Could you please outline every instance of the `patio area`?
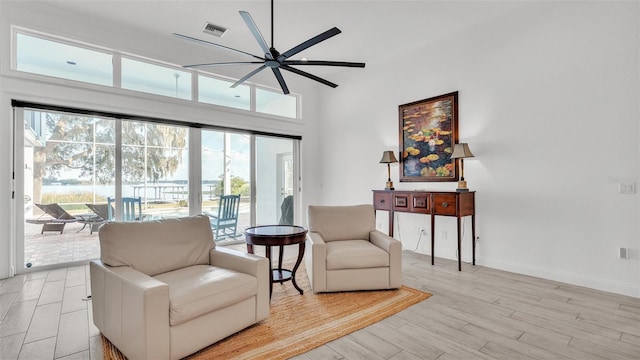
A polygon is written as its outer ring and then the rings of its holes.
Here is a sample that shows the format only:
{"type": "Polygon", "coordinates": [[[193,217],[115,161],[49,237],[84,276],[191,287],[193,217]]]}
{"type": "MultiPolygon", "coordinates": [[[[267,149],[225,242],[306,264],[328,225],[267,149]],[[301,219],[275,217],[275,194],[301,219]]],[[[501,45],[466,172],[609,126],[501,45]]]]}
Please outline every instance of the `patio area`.
{"type": "MultiPolygon", "coordinates": [[[[90,233],[90,225],[83,228],[83,224],[76,222],[66,223],[63,233],[55,232],[46,232],[41,235],[42,225],[26,223],[24,228],[25,232],[25,265],[30,263],[33,267],[96,259],[100,257],[99,241],[97,232],[90,233]]],[[[227,237],[216,242],[218,246],[244,242],[244,230],[250,226],[249,211],[248,204],[241,203],[240,207],[237,232],[238,236],[234,238],[227,237]]],[[[185,215],[177,211],[170,212],[164,211],[162,212],[145,212],[150,218],[157,219],[165,217],[177,217],[185,215]]]]}

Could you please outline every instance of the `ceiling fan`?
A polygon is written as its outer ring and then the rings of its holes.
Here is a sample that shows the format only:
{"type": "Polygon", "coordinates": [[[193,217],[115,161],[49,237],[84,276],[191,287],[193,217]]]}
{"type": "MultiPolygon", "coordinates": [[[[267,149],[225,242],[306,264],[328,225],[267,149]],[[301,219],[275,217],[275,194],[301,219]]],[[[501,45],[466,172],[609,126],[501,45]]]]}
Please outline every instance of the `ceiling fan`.
{"type": "Polygon", "coordinates": [[[217,47],[250,56],[257,60],[250,61],[206,63],[200,64],[184,65],[185,68],[193,68],[211,66],[249,64],[261,64],[258,68],[252,71],[234,83],[231,87],[234,88],[266,68],[270,68],[274,74],[284,94],[289,94],[289,90],[280,69],[285,70],[308,78],[334,88],[338,85],[292,66],[307,65],[315,65],[365,68],[365,63],[357,62],[330,61],[318,60],[289,60],[290,57],[297,54],[310,47],[341,33],[341,32],[336,26],[282,53],[274,48],[273,33],[273,0],[271,0],[271,47],[269,47],[254,21],[249,13],[245,11],[239,11],[240,15],[257,41],[265,56],[260,56],[211,42],[176,33],[172,36],[202,44],[217,47]]]}

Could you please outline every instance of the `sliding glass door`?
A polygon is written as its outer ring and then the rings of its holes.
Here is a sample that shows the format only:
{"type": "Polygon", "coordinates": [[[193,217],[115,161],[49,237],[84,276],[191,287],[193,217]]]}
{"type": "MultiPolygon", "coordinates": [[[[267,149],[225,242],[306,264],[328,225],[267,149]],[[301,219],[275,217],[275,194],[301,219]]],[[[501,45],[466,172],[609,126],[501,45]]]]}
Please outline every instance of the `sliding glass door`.
{"type": "Polygon", "coordinates": [[[215,237],[221,244],[244,241],[243,231],[250,226],[293,222],[296,168],[294,158],[297,140],[237,132],[190,128],[188,124],[178,125],[16,107],[15,112],[16,150],[15,155],[16,179],[24,179],[14,193],[23,200],[16,208],[16,253],[17,272],[24,272],[28,268],[51,268],[65,264],[82,263],[99,257],[98,229],[107,221],[144,221],[203,213],[211,215],[212,227],[223,195],[240,195],[236,227],[233,233],[215,237]],[[190,149],[192,139],[197,149],[190,149]]]}
{"type": "Polygon", "coordinates": [[[256,138],[255,152],[256,174],[256,225],[281,224],[293,224],[293,214],[294,176],[293,156],[294,148],[294,141],[288,139],[260,136],[256,138]]]}
{"type": "Polygon", "coordinates": [[[250,147],[252,135],[209,130],[203,130],[201,134],[202,148],[202,192],[203,196],[202,211],[212,217],[213,227],[217,226],[214,218],[222,215],[220,205],[221,196],[228,195],[240,195],[240,203],[237,210],[233,209],[236,224],[225,232],[217,232],[216,241],[224,243],[242,241],[244,229],[251,226],[251,185],[250,181],[251,175],[251,154],[250,147]]]}
{"type": "Polygon", "coordinates": [[[114,195],[115,147],[115,119],[22,109],[22,121],[17,122],[23,132],[21,140],[23,150],[20,165],[23,170],[24,186],[16,190],[24,200],[24,211],[17,214],[22,225],[19,229],[22,252],[18,259],[25,267],[50,265],[91,259],[99,256],[97,237],[93,234],[98,222],[98,215],[91,211],[87,204],[105,203],[108,197],[114,195]]]}

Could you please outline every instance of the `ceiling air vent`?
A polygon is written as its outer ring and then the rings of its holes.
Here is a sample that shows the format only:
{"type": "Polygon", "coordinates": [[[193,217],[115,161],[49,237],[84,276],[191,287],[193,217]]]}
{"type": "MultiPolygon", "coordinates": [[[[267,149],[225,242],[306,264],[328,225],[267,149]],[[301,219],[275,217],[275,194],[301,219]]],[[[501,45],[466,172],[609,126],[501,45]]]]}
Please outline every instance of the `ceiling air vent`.
{"type": "Polygon", "coordinates": [[[203,33],[207,33],[218,37],[222,37],[226,32],[228,29],[224,27],[207,22],[206,22],[202,30],[203,33]]]}

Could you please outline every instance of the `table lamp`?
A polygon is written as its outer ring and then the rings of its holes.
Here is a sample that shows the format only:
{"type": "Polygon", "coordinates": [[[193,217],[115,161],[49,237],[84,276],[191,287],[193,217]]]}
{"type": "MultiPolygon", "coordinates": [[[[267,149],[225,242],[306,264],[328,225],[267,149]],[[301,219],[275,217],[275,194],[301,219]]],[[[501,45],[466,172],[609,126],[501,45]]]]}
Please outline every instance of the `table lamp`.
{"type": "Polygon", "coordinates": [[[470,191],[467,187],[467,183],[464,178],[464,170],[463,159],[466,158],[475,157],[470,150],[467,143],[458,143],[460,144],[455,144],[454,149],[451,156],[451,159],[460,159],[460,168],[461,174],[460,181],[458,181],[458,187],[455,191],[461,192],[470,191]]]}
{"type": "Polygon", "coordinates": [[[393,184],[390,178],[390,163],[394,163],[398,162],[398,161],[395,156],[393,151],[384,151],[383,154],[382,158],[379,163],[385,163],[387,164],[388,174],[388,181],[387,179],[385,190],[394,190],[393,184]]]}

